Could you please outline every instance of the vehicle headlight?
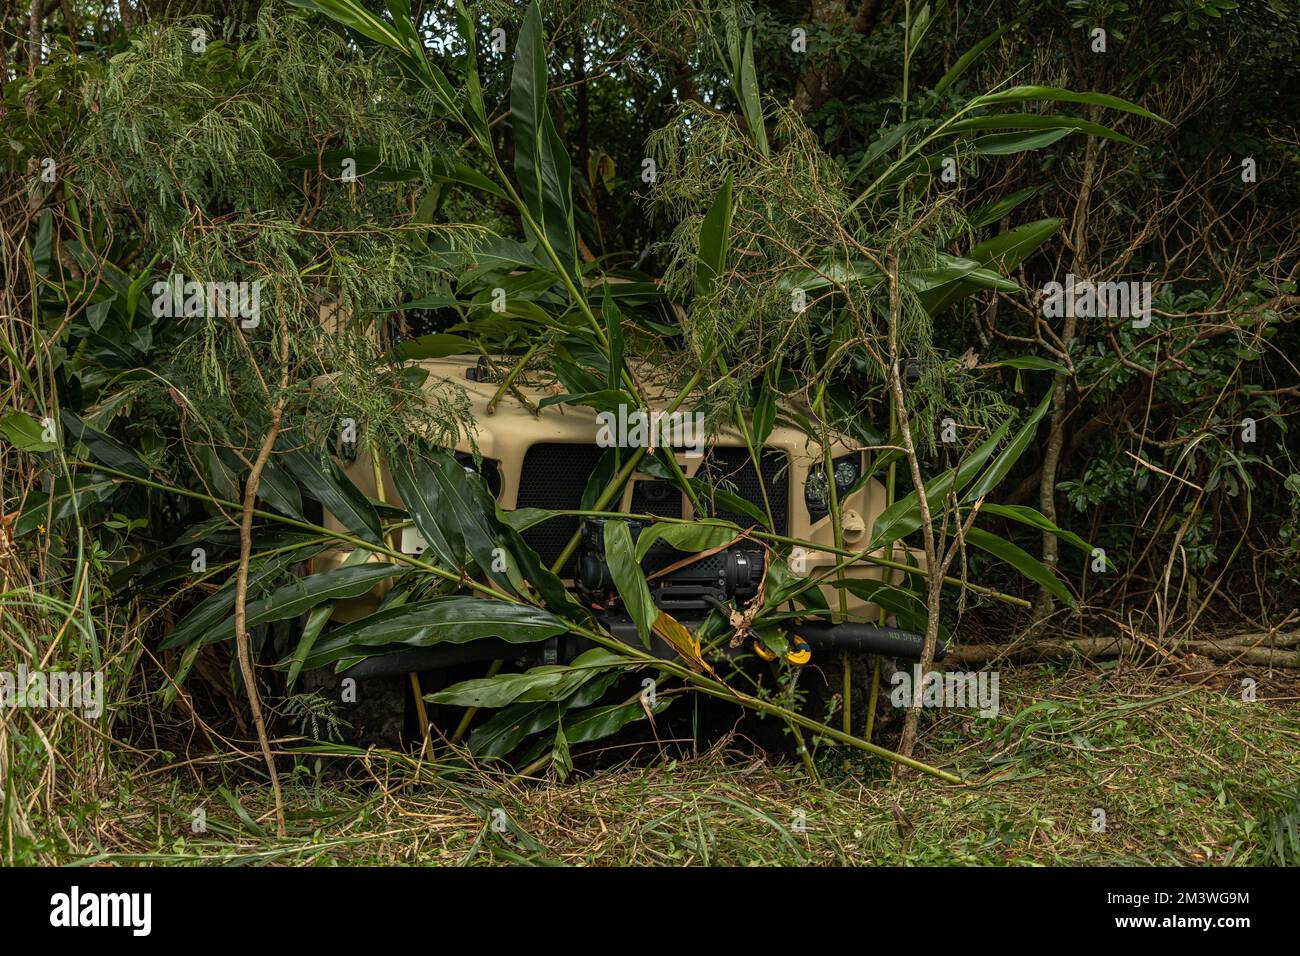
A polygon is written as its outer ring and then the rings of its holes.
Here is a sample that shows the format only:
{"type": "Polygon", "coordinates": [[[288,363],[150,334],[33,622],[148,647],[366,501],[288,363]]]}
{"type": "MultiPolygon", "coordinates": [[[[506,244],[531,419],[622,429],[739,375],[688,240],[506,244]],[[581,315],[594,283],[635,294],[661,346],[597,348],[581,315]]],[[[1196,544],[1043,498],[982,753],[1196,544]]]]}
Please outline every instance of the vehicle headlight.
{"type": "MultiPolygon", "coordinates": [[[[829,514],[830,500],[828,483],[823,469],[819,467],[810,471],[804,490],[805,501],[811,521],[817,521],[829,514]]],[[[841,499],[848,494],[862,474],[861,453],[852,453],[832,460],[832,471],[836,485],[836,499],[841,499]]]]}
{"type": "Polygon", "coordinates": [[[846,495],[857,481],[861,473],[861,456],[857,452],[836,459],[832,462],[838,497],[846,495]]]}
{"type": "Polygon", "coordinates": [[[502,480],[499,462],[493,459],[485,458],[480,459],[481,464],[476,467],[473,456],[468,453],[456,452],[455,457],[467,471],[481,475],[487,484],[490,492],[494,498],[499,497],[502,489],[502,480]]]}

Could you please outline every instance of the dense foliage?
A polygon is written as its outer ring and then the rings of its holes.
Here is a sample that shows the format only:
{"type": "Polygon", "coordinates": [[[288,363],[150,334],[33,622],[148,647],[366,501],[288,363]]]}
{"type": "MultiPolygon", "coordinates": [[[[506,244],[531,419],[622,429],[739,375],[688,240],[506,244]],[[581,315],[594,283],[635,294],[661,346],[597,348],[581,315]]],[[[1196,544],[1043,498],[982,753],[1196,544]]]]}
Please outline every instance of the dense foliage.
{"type": "MultiPolygon", "coordinates": [[[[555,383],[556,405],[644,405],[639,367],[655,368],[683,397],[700,387],[711,428],[737,427],[755,456],[778,415],[823,440],[836,428],[859,442],[894,499],[863,549],[840,550],[854,561],[914,546],[926,564],[864,594],[926,636],[926,665],[941,634],[1024,630],[1032,641],[1065,630],[1140,635],[1165,648],[1230,619],[1276,627],[1300,603],[1300,465],[1289,422],[1297,406],[1300,147],[1289,89],[1300,87],[1300,7],[1288,0],[948,4],[562,0],[411,5],[354,0],[99,6],[36,1],[3,20],[5,414],[0,425],[4,653],[34,659],[47,631],[68,635],[57,652],[70,666],[109,661],[115,720],[174,705],[201,676],[210,706],[248,696],[272,779],[276,778],[257,686],[294,714],[318,713],[294,688],[302,668],[347,664],[403,646],[492,634],[521,644],[572,631],[599,645],[571,666],[469,680],[429,695],[431,704],[502,708],[468,738],[475,755],[569,771],[570,749],[668,707],[670,693],[647,705],[625,673],[640,672],[780,718],[791,733],[908,761],[917,727],[912,709],[895,755],[876,746],[846,674],[842,731],[807,713],[789,667],[742,692],[712,667],[709,649],[744,631],[771,642],[788,607],[833,616],[779,561],[756,606],[679,634],[653,612],[629,540],[608,536],[619,591],[641,628],[671,641],[682,657],[665,663],[606,634],[520,536],[524,521],[498,511],[486,486],[442,450],[475,432],[463,396],[411,364],[423,357],[482,353],[520,380],[555,383]],[[343,421],[358,425],[357,454],[391,465],[406,508],[361,494],[325,451],[343,421]],[[1140,317],[1052,308],[1052,285],[1068,279],[1151,289],[1140,317]],[[183,281],[243,283],[261,292],[261,316],[181,307],[183,281]],[[383,581],[393,586],[375,616],[327,632],[330,607],[383,581]],[[302,565],[340,539],[382,559],[303,577],[302,565]],[[392,534],[413,523],[431,544],[420,559],[395,550],[392,534]],[[320,525],[324,509],[348,527],[343,539],[320,525]]],[[[747,529],[716,518],[720,489],[690,480],[663,449],[611,458],[583,507],[600,514],[636,468],[679,483],[705,521],[660,532],[688,552],[724,545],[747,529]]],[[[748,532],[783,561],[795,546],[759,508],[748,532]]]]}

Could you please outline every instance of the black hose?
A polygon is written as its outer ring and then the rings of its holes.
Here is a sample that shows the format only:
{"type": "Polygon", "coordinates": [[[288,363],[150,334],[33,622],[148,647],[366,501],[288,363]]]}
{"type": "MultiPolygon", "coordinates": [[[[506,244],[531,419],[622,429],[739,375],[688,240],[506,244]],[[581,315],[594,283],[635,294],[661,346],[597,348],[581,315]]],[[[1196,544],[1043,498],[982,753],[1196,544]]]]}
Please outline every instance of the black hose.
{"type": "MultiPolygon", "coordinates": [[[[833,625],[815,621],[793,623],[792,627],[795,633],[807,640],[810,645],[871,653],[911,660],[920,660],[924,644],[924,635],[896,628],[863,623],[850,622],[833,625]]],[[[946,643],[940,637],[936,644],[934,661],[941,661],[947,653],[946,643]]]]}

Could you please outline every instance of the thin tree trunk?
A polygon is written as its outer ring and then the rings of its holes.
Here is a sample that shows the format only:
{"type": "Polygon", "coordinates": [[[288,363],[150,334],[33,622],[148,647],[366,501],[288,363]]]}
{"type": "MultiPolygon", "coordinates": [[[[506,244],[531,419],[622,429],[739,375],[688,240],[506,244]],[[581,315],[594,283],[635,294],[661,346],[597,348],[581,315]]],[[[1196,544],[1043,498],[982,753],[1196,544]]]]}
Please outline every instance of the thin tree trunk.
{"type": "MultiPolygon", "coordinates": [[[[1070,376],[1059,371],[1054,378],[1053,409],[1039,483],[1039,510],[1052,524],[1057,524],[1056,497],[1057,473],[1065,438],[1066,424],[1073,407],[1069,400],[1070,376]]],[[[1097,174],[1097,163],[1100,140],[1090,134],[1087,139],[1082,177],[1071,229],[1074,254],[1071,269],[1077,280],[1087,278],[1091,270],[1087,233],[1088,211],[1097,174]]],[[[1068,355],[1079,329],[1073,301],[1066,303],[1066,313],[1060,337],[1063,351],[1068,355]]],[[[1054,534],[1044,531],[1042,537],[1042,562],[1054,573],[1059,561],[1059,541],[1054,534]]],[[[1048,589],[1040,587],[1035,604],[1033,619],[1036,625],[1050,614],[1055,603],[1048,589]]],[[[1089,119],[1096,119],[1096,111],[1091,109],[1089,119]]]]}
{"type": "MultiPolygon", "coordinates": [[[[901,305],[897,287],[898,263],[896,258],[889,262],[890,301],[889,324],[890,385],[894,400],[895,414],[912,482],[916,489],[927,565],[927,623],[920,663],[921,674],[927,672],[933,662],[937,645],[943,572],[937,551],[931,513],[910,427],[910,421],[902,385],[901,358],[898,347],[899,312],[901,305]]],[[[923,701],[923,681],[915,681],[912,703],[906,715],[898,752],[909,758],[915,746],[920,708],[923,701]]]]}
{"type": "Polygon", "coordinates": [[[269,425],[252,466],[244,490],[240,531],[240,554],[237,572],[234,610],[237,656],[260,746],[271,782],[274,796],[278,837],[282,838],[287,834],[282,790],[279,782],[260,699],[252,659],[251,638],[246,629],[246,609],[252,546],[252,525],[260,478],[271,455],[280,430],[285,405],[288,370],[288,329],[282,323],[280,331],[281,360],[283,369],[280,392],[271,408],[269,425]]]}

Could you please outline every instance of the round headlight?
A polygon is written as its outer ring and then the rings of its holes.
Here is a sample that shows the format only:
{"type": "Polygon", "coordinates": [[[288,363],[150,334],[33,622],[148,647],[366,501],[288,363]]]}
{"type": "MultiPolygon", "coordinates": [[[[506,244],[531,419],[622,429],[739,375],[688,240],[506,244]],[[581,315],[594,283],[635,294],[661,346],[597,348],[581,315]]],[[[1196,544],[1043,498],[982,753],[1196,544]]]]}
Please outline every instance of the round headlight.
{"type": "Polygon", "coordinates": [[[829,509],[829,495],[828,486],[825,475],[821,470],[814,470],[809,473],[805,486],[805,500],[810,512],[815,514],[824,513],[829,509]]]}
{"type": "Polygon", "coordinates": [[[838,494],[842,495],[847,493],[858,479],[860,474],[859,456],[855,454],[836,459],[833,463],[836,486],[838,494]]]}

